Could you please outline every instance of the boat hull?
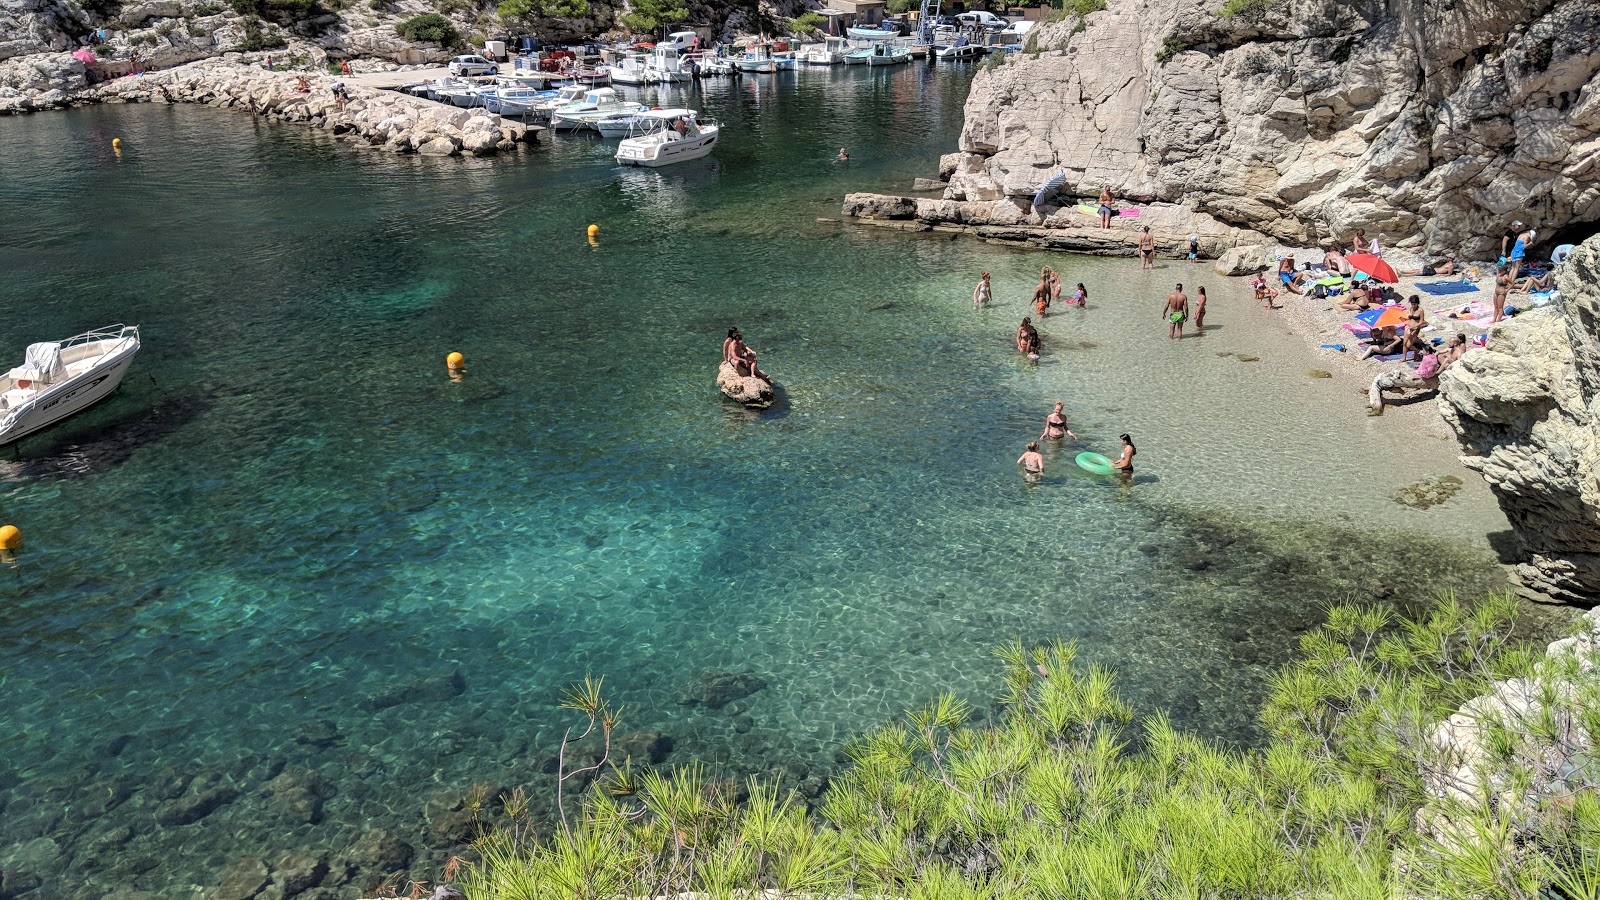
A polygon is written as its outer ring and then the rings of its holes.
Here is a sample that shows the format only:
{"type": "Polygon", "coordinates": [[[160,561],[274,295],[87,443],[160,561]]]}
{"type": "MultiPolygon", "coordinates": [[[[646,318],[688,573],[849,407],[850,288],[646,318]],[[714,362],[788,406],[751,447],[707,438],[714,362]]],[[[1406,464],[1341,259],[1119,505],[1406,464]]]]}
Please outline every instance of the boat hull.
{"type": "Polygon", "coordinates": [[[35,399],[25,408],[19,407],[17,415],[0,419],[0,446],[13,443],[89,408],[112,394],[119,385],[139,348],[135,342],[85,372],[53,386],[35,399]]]}
{"type": "Polygon", "coordinates": [[[626,156],[627,146],[620,147],[615,159],[619,164],[638,167],[660,167],[703,157],[709,155],[717,141],[719,133],[713,133],[685,140],[668,141],[655,146],[652,152],[643,157],[626,156]]]}

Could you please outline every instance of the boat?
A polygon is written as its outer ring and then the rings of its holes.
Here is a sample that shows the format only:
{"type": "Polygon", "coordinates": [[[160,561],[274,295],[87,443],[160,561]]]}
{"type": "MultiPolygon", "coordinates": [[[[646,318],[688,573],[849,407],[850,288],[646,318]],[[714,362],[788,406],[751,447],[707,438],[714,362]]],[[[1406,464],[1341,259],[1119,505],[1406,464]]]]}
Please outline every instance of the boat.
{"type": "Polygon", "coordinates": [[[552,112],[552,126],[557,130],[575,130],[592,127],[595,122],[616,114],[641,112],[647,109],[642,103],[620,99],[613,88],[605,87],[590,89],[584,93],[582,99],[560,107],[552,112]]]}
{"type": "Polygon", "coordinates": [[[865,65],[868,57],[871,53],[871,47],[861,47],[856,49],[848,50],[844,55],[842,61],[844,65],[865,65]]]}
{"type": "Polygon", "coordinates": [[[544,103],[557,96],[559,92],[554,90],[538,90],[526,87],[500,87],[493,92],[484,95],[483,105],[488,111],[504,116],[524,116],[541,114],[544,103]]]}
{"type": "Polygon", "coordinates": [[[763,42],[750,45],[742,56],[736,60],[735,65],[739,71],[764,74],[777,72],[778,67],[772,51],[771,45],[763,42]]]}
{"type": "Polygon", "coordinates": [[[951,42],[936,44],[935,51],[937,58],[941,60],[959,60],[980,58],[987,55],[993,48],[983,44],[970,41],[966,35],[961,35],[951,42]]]}
{"type": "Polygon", "coordinates": [[[608,71],[612,82],[623,84],[636,85],[646,84],[649,80],[647,58],[644,54],[635,52],[622,53],[616,62],[600,67],[608,71]]]}
{"type": "Polygon", "coordinates": [[[653,83],[669,83],[686,82],[690,80],[690,75],[682,65],[683,61],[677,48],[669,44],[660,44],[655,47],[645,64],[647,75],[653,83]]]}
{"type": "Polygon", "coordinates": [[[814,43],[806,46],[799,52],[799,61],[807,65],[833,65],[841,63],[848,50],[848,45],[845,39],[833,36],[826,36],[823,43],[814,43]]]}
{"type": "Polygon", "coordinates": [[[62,341],[30,344],[26,349],[23,365],[12,369],[0,378],[0,445],[8,444],[84,410],[108,396],[117,388],[140,345],[138,327],[119,324],[71,337],[62,341]]]}
{"type": "Polygon", "coordinates": [[[647,113],[635,112],[614,113],[591,124],[603,137],[612,138],[626,137],[635,133],[638,126],[643,124],[642,117],[647,113]]]}
{"type": "Polygon", "coordinates": [[[738,71],[734,58],[724,55],[719,47],[715,53],[709,52],[702,53],[697,60],[701,76],[724,76],[735,75],[738,71]]]}
{"type": "Polygon", "coordinates": [[[867,66],[884,66],[910,62],[910,48],[884,42],[880,42],[874,45],[866,59],[867,66]]]}
{"type": "Polygon", "coordinates": [[[875,41],[893,38],[901,36],[900,32],[897,28],[873,25],[848,27],[846,32],[849,38],[857,40],[864,40],[875,41]]]}
{"type": "Polygon", "coordinates": [[[720,136],[720,126],[712,120],[698,118],[696,110],[676,108],[649,111],[640,115],[633,134],[621,142],[615,157],[620,165],[658,167],[707,156],[720,136]]]}

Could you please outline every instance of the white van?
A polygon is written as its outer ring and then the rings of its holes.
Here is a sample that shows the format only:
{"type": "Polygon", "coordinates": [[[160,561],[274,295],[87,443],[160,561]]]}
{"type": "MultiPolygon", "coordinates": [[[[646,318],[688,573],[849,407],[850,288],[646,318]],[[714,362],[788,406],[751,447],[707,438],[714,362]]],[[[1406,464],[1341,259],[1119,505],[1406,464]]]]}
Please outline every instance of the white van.
{"type": "Polygon", "coordinates": [[[669,34],[669,36],[657,46],[671,47],[681,52],[699,48],[699,34],[694,31],[681,31],[669,34]]]}
{"type": "Polygon", "coordinates": [[[986,11],[972,11],[957,15],[957,21],[963,26],[975,26],[987,29],[998,30],[1008,27],[1009,21],[1002,17],[986,11]]]}

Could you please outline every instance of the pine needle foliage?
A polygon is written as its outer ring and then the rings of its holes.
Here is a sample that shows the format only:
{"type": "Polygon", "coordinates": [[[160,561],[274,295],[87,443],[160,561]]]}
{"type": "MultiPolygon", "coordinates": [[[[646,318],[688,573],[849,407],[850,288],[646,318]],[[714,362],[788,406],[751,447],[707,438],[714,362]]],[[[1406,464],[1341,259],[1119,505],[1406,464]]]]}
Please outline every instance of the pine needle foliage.
{"type": "MultiPolygon", "coordinates": [[[[1261,748],[1232,750],[1179,731],[1161,714],[1137,722],[1107,670],[1079,666],[1072,643],[1007,644],[996,651],[1005,673],[998,715],[980,723],[966,703],[952,694],[857,738],[845,749],[850,762],[812,813],[779,784],[718,782],[699,764],[664,772],[590,763],[609,770],[582,794],[581,808],[545,840],[526,822],[486,835],[462,884],[471,900],[640,898],[694,892],[718,900],[762,890],[806,898],[891,897],[907,900],[1090,900],[1283,897],[1370,898],[1600,898],[1600,763],[1590,764],[1591,736],[1600,733],[1600,675],[1571,663],[1561,687],[1536,692],[1517,718],[1487,724],[1482,782],[1498,793],[1443,790],[1453,764],[1430,738],[1439,722],[1501,681],[1533,673],[1537,657],[1510,642],[1512,601],[1502,596],[1469,607],[1447,596],[1426,617],[1402,622],[1380,609],[1338,607],[1302,643],[1303,659],[1278,675],[1261,718],[1270,736],[1261,748]]],[[[599,680],[585,680],[563,702],[587,721],[568,733],[609,735],[620,715],[603,700],[599,680]]]]}

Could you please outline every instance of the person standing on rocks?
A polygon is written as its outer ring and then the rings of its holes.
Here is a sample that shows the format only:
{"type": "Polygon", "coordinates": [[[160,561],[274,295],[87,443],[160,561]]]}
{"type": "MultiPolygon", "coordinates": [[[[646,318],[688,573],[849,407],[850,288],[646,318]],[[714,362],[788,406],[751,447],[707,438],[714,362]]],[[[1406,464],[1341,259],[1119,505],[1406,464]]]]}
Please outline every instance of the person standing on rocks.
{"type": "Polygon", "coordinates": [[[1181,339],[1183,323],[1188,318],[1188,298],[1180,282],[1167,298],[1163,313],[1163,319],[1169,322],[1169,338],[1181,339]]]}
{"type": "Polygon", "coordinates": [[[1537,235],[1537,231],[1530,229],[1519,234],[1512,246],[1509,261],[1511,267],[1510,276],[1513,283],[1521,271],[1521,266],[1537,235]]]}
{"type": "Polygon", "coordinates": [[[1100,193],[1099,200],[1098,214],[1100,222],[1100,229],[1110,229],[1110,219],[1114,212],[1114,198],[1110,185],[1105,185],[1100,193]]]}
{"type": "Polygon", "coordinates": [[[1141,269],[1154,269],[1154,255],[1155,247],[1153,237],[1150,232],[1150,226],[1144,226],[1138,245],[1141,258],[1141,269]]]}

